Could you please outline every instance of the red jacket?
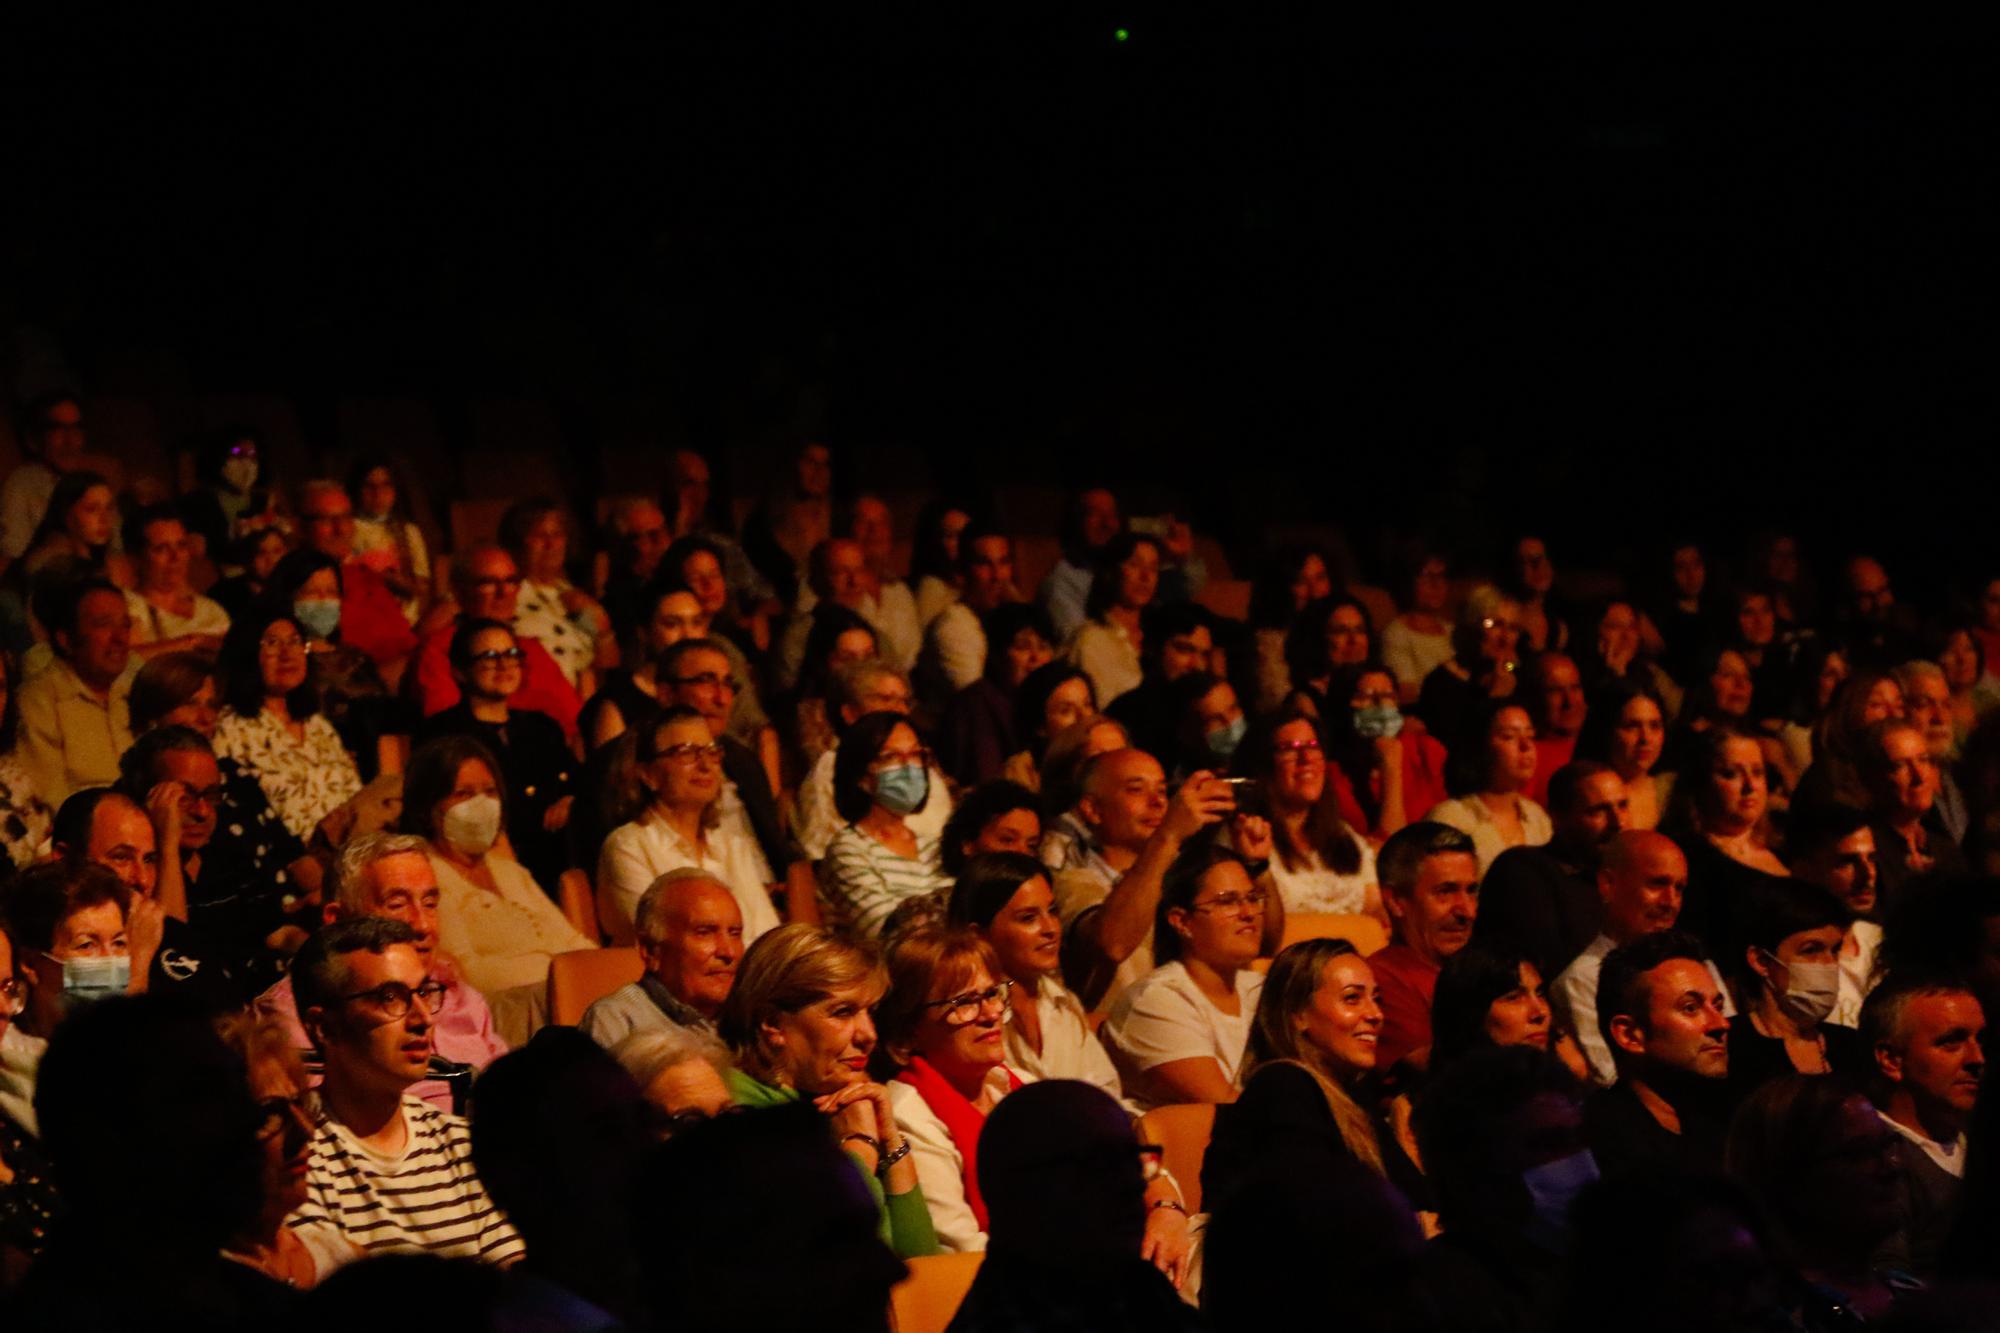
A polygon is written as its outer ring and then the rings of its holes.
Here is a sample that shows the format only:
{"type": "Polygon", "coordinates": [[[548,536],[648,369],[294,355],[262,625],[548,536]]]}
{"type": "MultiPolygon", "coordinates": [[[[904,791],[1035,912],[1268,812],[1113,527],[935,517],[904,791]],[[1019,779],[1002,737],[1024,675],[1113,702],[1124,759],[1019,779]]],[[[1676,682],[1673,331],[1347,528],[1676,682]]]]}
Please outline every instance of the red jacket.
{"type": "Polygon", "coordinates": [[[406,657],[418,647],[417,636],[406,619],[400,602],[375,570],[357,562],[350,562],[341,568],[342,587],[340,637],[342,643],[360,649],[380,666],[406,657]]]}
{"type": "MultiPolygon", "coordinates": [[[[522,636],[516,639],[525,655],[522,687],[508,700],[511,709],[541,711],[558,720],[569,739],[575,740],[582,701],[551,655],[533,638],[522,636]]],[[[449,647],[456,628],[455,624],[433,633],[420,647],[413,675],[416,697],[425,718],[455,706],[463,696],[449,664],[449,647]]]]}

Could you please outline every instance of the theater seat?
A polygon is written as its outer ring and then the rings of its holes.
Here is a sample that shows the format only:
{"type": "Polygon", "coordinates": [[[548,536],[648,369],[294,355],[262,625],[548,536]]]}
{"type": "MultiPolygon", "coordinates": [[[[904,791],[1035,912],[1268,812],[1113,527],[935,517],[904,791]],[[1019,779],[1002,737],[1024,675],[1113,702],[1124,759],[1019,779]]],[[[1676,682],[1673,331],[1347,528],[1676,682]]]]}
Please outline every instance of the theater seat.
{"type": "Polygon", "coordinates": [[[551,959],[548,983],[548,999],[551,1024],[574,1026],[594,1001],[640,979],[644,969],[637,948],[608,948],[566,952],[551,959]]]}
{"type": "Polygon", "coordinates": [[[974,1251],[913,1258],[907,1261],[910,1274],[892,1288],[890,1296],[891,1326],[895,1333],[943,1333],[966,1296],[983,1259],[983,1252],[974,1251]]]}
{"type": "Polygon", "coordinates": [[[1180,1188],[1189,1215],[1201,1211],[1201,1167],[1212,1134],[1216,1109],[1213,1104],[1177,1104],[1153,1108],[1141,1117],[1137,1130],[1142,1141],[1159,1145],[1164,1151],[1164,1166],[1171,1172],[1180,1188]]]}
{"type": "Polygon", "coordinates": [[[1280,949],[1304,940],[1326,938],[1347,939],[1365,957],[1387,946],[1389,940],[1387,930],[1377,918],[1363,914],[1287,913],[1280,949]]]}

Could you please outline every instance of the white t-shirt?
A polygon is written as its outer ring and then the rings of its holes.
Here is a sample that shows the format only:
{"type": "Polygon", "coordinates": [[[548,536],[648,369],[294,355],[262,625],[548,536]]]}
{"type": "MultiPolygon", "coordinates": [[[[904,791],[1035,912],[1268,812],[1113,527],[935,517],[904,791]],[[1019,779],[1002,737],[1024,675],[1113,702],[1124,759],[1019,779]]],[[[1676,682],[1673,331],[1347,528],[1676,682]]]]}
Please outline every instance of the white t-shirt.
{"type": "Polygon", "coordinates": [[[1239,1013],[1227,1014],[1208,1001],[1179,960],[1159,966],[1117,999],[1101,1031],[1133,1102],[1145,1110],[1172,1100],[1147,1076],[1157,1067],[1180,1060],[1207,1057],[1216,1061],[1225,1080],[1235,1085],[1241,1071],[1251,1024],[1264,980],[1263,974],[1244,967],[1234,977],[1239,1013]]]}
{"type": "Polygon", "coordinates": [[[1353,874],[1343,874],[1328,868],[1316,851],[1308,852],[1310,867],[1296,871],[1287,868],[1281,856],[1274,854],[1270,860],[1270,870],[1288,913],[1360,914],[1365,910],[1368,887],[1377,883],[1375,852],[1365,840],[1357,837],[1355,841],[1360,853],[1360,866],[1353,874]]]}

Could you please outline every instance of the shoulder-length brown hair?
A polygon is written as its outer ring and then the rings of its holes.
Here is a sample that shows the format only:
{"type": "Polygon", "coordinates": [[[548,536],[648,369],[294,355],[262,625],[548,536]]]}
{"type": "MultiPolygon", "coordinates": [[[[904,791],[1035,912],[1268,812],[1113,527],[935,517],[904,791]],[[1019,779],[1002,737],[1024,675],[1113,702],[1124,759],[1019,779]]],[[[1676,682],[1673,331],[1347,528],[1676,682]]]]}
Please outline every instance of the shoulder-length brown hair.
{"type": "Polygon", "coordinates": [[[1360,954],[1354,945],[1345,939],[1331,938],[1300,941],[1281,951],[1271,964],[1252,1023],[1244,1077],[1246,1082],[1259,1068],[1272,1063],[1293,1063],[1310,1073],[1321,1088],[1341,1138],[1356,1158],[1379,1174],[1385,1172],[1374,1121],[1348,1091],[1341,1077],[1318,1048],[1305,1039],[1296,1020],[1312,1003],[1327,965],[1337,957],[1360,954]]]}

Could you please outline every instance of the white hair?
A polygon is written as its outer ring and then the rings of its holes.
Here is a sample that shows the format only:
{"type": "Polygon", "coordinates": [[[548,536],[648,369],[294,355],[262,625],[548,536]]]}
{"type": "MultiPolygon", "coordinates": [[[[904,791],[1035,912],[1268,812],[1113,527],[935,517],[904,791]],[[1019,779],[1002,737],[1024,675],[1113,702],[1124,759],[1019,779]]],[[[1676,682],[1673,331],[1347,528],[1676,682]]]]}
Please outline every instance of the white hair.
{"type": "Polygon", "coordinates": [[[418,835],[389,832],[377,832],[352,839],[340,851],[337,866],[337,900],[344,911],[361,916],[374,910],[373,889],[366,872],[376,863],[396,855],[414,854],[427,856],[430,846],[427,840],[418,835]]]}
{"type": "Polygon", "coordinates": [[[610,1053],[643,1090],[667,1070],[693,1060],[704,1060],[724,1078],[734,1067],[729,1051],[718,1039],[695,1029],[673,1025],[639,1031],[626,1036],[610,1049],[610,1053]]]}

